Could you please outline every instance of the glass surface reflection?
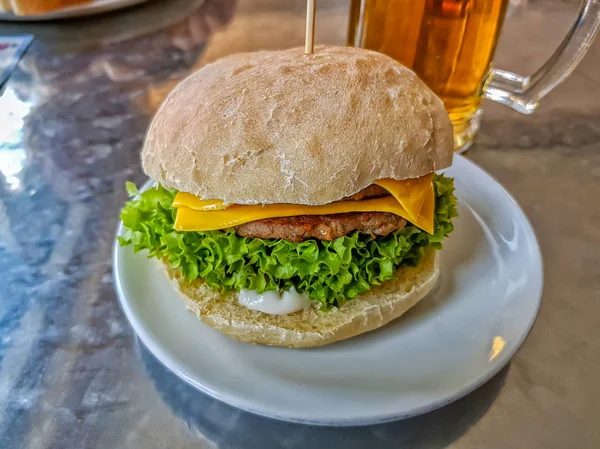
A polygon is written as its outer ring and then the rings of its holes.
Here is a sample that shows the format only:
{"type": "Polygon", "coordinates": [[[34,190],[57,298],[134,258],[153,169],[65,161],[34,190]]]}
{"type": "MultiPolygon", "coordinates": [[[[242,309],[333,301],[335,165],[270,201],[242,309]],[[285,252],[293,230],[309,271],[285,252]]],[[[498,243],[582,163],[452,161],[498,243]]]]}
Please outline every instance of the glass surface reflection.
{"type": "Polygon", "coordinates": [[[0,173],[2,174],[8,190],[17,192],[23,190],[23,182],[22,173],[27,164],[27,154],[22,144],[23,140],[23,134],[24,120],[30,111],[30,105],[18,98],[16,92],[12,89],[8,89],[0,98],[0,173]]]}

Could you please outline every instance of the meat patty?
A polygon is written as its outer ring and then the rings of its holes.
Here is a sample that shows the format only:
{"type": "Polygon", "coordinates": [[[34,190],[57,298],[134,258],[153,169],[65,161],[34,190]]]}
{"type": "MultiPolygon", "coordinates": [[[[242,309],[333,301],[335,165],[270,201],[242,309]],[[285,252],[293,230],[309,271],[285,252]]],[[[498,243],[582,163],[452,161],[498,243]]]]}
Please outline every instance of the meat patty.
{"type": "Polygon", "coordinates": [[[392,213],[378,212],[355,212],[342,214],[322,215],[305,215],[292,217],[272,218],[255,221],[240,225],[235,228],[238,235],[246,237],[253,237],[265,239],[283,239],[294,242],[301,242],[309,238],[315,238],[330,241],[356,230],[369,234],[382,236],[402,228],[407,224],[406,220],[392,213]]]}

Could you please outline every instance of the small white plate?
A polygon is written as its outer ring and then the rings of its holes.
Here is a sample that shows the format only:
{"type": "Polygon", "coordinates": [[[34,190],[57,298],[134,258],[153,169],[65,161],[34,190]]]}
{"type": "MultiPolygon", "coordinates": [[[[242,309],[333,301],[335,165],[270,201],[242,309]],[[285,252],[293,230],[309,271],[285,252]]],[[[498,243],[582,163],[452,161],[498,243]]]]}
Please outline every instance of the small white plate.
{"type": "Polygon", "coordinates": [[[34,15],[16,15],[12,13],[0,12],[0,20],[13,21],[42,21],[60,19],[79,17],[93,15],[107,12],[135,5],[149,0],[95,0],[89,3],[77,5],[44,14],[34,15]]]}
{"type": "Polygon", "coordinates": [[[542,294],[542,261],[534,233],[520,207],[499,184],[475,164],[457,155],[453,165],[445,174],[455,178],[460,217],[455,220],[455,230],[445,242],[441,260],[441,285],[403,317],[382,329],[329,346],[304,350],[256,346],[234,341],[205,325],[187,311],[156,261],[115,244],[113,258],[116,290],[124,311],[141,340],[160,361],[185,380],[210,396],[247,411],[282,420],[321,425],[362,425],[390,421],[423,413],[454,401],[487,381],[507,363],[524,341],[536,317],[542,294]]]}

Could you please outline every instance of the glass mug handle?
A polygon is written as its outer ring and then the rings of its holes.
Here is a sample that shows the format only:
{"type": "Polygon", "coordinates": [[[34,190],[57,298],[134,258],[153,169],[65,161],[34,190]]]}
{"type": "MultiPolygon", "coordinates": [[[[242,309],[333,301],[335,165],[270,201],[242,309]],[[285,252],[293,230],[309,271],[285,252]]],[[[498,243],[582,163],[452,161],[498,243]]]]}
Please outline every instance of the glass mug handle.
{"type": "Polygon", "coordinates": [[[581,5],[578,17],[557,49],[541,68],[536,71],[533,75],[525,77],[511,72],[492,68],[482,87],[482,96],[486,98],[505,105],[521,113],[529,115],[533,113],[539,105],[539,101],[565,79],[574,69],[588,50],[599,29],[600,21],[600,0],[584,0],[581,5]]]}

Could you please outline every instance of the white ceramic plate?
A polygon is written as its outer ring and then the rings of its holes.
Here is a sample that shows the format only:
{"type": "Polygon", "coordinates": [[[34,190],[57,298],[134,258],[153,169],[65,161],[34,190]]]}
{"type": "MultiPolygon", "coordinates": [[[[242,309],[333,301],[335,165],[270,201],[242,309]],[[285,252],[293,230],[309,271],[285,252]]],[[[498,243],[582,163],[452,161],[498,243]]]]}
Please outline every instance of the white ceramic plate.
{"type": "Polygon", "coordinates": [[[149,0],[94,0],[93,2],[66,8],[45,14],[20,16],[10,13],[0,12],[0,20],[17,21],[32,21],[51,20],[86,16],[98,14],[127,7],[144,2],[149,0]]]}
{"type": "Polygon", "coordinates": [[[390,421],[426,412],[456,400],[487,381],[507,363],[524,341],[536,317],[542,295],[542,263],[534,232],[519,206],[495,180],[464,157],[456,156],[452,167],[445,173],[455,178],[460,217],[455,222],[455,230],[444,244],[441,260],[441,283],[438,289],[396,322],[376,331],[322,348],[291,349],[256,346],[234,341],[205,325],[187,311],[156,262],[115,244],[113,259],[116,289],[124,311],[141,340],[160,361],[186,381],[211,396],[241,409],[277,419],[321,425],[361,425],[390,421]]]}

